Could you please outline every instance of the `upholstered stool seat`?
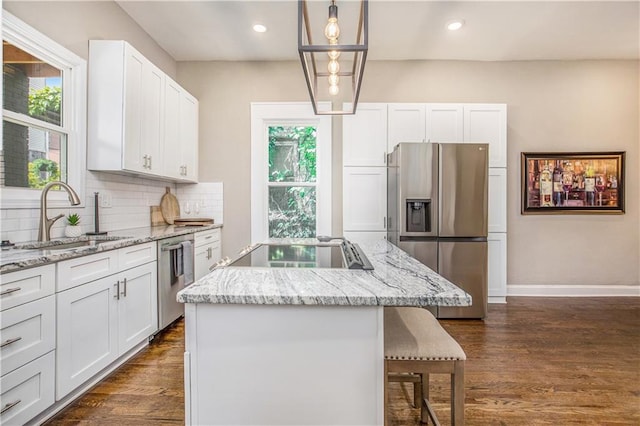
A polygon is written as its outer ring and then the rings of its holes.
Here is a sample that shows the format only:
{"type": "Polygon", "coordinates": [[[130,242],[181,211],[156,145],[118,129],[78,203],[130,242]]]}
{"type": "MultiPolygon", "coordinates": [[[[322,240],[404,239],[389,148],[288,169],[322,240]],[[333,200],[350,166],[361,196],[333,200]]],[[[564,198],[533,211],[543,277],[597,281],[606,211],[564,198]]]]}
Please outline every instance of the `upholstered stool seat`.
{"type": "Polygon", "coordinates": [[[384,318],[385,392],[387,391],[389,381],[409,381],[416,382],[414,395],[415,405],[421,407],[421,421],[428,424],[428,417],[437,425],[439,424],[436,415],[429,403],[429,374],[451,374],[451,424],[456,425],[464,425],[464,365],[466,355],[458,343],[444,329],[430,312],[422,308],[406,307],[384,307],[384,318]]]}

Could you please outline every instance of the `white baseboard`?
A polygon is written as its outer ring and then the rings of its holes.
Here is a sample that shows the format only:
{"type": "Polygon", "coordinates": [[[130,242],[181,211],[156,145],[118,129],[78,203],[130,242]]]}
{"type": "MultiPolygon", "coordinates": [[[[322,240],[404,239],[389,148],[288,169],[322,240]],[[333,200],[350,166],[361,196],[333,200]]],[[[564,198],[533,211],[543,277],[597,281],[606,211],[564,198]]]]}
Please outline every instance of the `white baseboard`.
{"type": "Polygon", "coordinates": [[[507,285],[507,296],[522,296],[545,297],[640,297],[640,286],[636,285],[507,285]]]}
{"type": "Polygon", "coordinates": [[[507,303],[506,298],[506,296],[489,296],[488,299],[488,303],[493,304],[505,304],[507,303]]]}

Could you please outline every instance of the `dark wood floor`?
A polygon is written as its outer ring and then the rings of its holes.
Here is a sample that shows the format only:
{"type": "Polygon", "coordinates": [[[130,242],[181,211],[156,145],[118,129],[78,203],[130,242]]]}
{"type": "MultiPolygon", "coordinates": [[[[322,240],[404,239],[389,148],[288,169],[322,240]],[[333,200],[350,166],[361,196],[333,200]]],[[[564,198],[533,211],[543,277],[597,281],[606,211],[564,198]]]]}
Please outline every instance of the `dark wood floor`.
{"type": "MultiPolygon", "coordinates": [[[[466,425],[640,425],[640,298],[510,298],[508,305],[490,305],[489,316],[484,320],[442,320],[443,325],[459,342],[467,354],[466,373],[466,425]]],[[[183,325],[180,321],[170,330],[159,337],[146,349],[49,422],[48,425],[86,424],[107,425],[183,424],[183,325]]],[[[393,382],[391,391],[390,424],[395,425],[419,425],[418,412],[410,407],[411,390],[393,382]]],[[[437,413],[444,425],[449,421],[448,382],[444,376],[433,376],[431,396],[437,413]]]]}

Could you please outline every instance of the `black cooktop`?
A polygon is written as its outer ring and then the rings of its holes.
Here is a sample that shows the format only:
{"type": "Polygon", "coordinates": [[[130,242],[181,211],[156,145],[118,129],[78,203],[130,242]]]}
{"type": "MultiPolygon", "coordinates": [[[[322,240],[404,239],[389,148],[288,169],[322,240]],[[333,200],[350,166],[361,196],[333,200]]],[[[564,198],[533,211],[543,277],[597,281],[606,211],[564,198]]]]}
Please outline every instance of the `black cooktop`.
{"type": "Polygon", "coordinates": [[[341,245],[313,245],[291,244],[261,244],[249,252],[232,262],[227,266],[242,267],[300,268],[338,268],[361,269],[373,269],[367,258],[361,251],[358,246],[349,242],[345,242],[341,245]]]}

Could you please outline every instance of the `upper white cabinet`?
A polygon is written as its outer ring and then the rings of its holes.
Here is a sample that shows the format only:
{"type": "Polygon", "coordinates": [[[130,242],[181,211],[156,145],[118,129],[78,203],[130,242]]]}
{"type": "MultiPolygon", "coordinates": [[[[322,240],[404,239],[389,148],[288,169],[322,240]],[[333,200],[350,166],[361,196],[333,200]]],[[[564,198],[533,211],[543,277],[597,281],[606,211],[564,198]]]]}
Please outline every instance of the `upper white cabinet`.
{"type": "Polygon", "coordinates": [[[426,118],[426,141],[442,143],[463,141],[463,133],[464,129],[463,122],[463,107],[459,104],[426,104],[425,108],[426,118]]]}
{"type": "MultiPolygon", "coordinates": [[[[359,103],[356,114],[352,115],[345,115],[343,118],[343,166],[386,166],[387,144],[387,104],[371,103],[359,103]]],[[[351,108],[348,103],[344,108],[351,108]]]]}
{"type": "Polygon", "coordinates": [[[88,105],[88,169],[118,172],[123,171],[180,181],[188,182],[197,181],[197,171],[190,156],[197,157],[197,101],[129,44],[123,41],[101,40],[90,40],[89,58],[88,105]],[[187,97],[196,107],[183,105],[187,97]],[[190,152],[188,157],[182,152],[190,152]]]}
{"type": "Polygon", "coordinates": [[[401,142],[426,142],[426,104],[399,103],[401,104],[389,103],[388,108],[388,152],[392,152],[395,145],[401,142]]]}
{"type": "Polygon", "coordinates": [[[464,104],[464,142],[483,142],[489,144],[489,167],[507,167],[507,113],[506,104],[464,104]]]}
{"type": "Polygon", "coordinates": [[[164,149],[164,170],[167,176],[179,180],[197,181],[198,127],[198,101],[178,84],[166,76],[165,94],[164,149]]]}

